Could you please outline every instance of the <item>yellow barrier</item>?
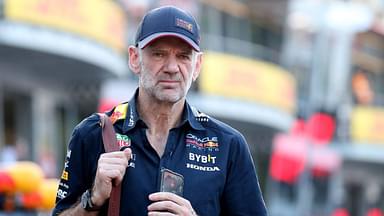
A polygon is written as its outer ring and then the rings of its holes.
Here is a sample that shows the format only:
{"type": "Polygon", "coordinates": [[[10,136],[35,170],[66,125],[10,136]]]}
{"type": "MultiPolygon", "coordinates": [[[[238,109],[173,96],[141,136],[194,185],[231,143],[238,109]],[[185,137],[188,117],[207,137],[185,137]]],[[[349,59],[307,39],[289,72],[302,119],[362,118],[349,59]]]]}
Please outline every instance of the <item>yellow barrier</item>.
{"type": "Polygon", "coordinates": [[[125,47],[125,23],[126,19],[123,11],[116,3],[111,0],[5,0],[4,8],[5,19],[34,24],[40,26],[44,26],[78,34],[89,38],[94,39],[119,51],[123,51],[125,47]]]}
{"type": "Polygon", "coordinates": [[[20,162],[17,162],[6,167],[0,170],[0,196],[6,196],[8,201],[4,206],[0,206],[0,211],[2,210],[11,211],[17,209],[34,210],[45,211],[49,211],[55,206],[56,195],[59,183],[59,179],[45,179],[41,168],[36,163],[28,161],[24,161],[20,162]]]}
{"type": "Polygon", "coordinates": [[[296,83],[294,77],[289,72],[284,70],[278,66],[270,63],[250,59],[226,54],[211,52],[206,52],[203,64],[203,70],[199,79],[199,84],[201,91],[210,94],[221,95],[232,98],[237,98],[260,103],[276,107],[288,112],[295,112],[296,98],[295,87],[296,83]]]}

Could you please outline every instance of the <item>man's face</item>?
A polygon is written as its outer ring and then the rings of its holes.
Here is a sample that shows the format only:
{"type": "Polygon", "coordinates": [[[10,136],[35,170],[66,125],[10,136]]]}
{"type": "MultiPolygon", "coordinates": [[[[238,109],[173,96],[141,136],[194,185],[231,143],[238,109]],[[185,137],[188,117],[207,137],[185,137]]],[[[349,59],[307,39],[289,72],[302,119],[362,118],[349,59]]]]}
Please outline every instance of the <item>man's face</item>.
{"type": "Polygon", "coordinates": [[[144,90],[146,95],[158,101],[165,102],[175,103],[182,99],[184,99],[193,81],[197,78],[199,71],[200,63],[196,64],[200,59],[199,54],[194,52],[190,46],[181,39],[174,37],[164,37],[157,40],[142,50],[139,55],[140,65],[140,70],[138,74],[139,78],[139,87],[144,90]]]}

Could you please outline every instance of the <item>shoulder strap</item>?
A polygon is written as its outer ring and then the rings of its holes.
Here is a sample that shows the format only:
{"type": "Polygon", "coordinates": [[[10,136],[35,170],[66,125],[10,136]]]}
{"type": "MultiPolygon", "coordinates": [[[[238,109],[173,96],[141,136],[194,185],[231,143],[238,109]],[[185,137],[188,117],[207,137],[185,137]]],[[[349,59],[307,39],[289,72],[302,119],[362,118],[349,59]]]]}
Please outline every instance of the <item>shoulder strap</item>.
{"type": "Polygon", "coordinates": [[[102,129],[102,135],[105,151],[108,152],[118,151],[120,150],[118,144],[117,146],[117,141],[115,131],[113,127],[112,123],[107,115],[102,113],[98,113],[98,114],[100,117],[100,125],[102,129]]]}
{"type": "MultiPolygon", "coordinates": [[[[119,151],[120,150],[118,144],[117,146],[117,141],[115,131],[112,123],[107,115],[102,113],[97,113],[100,117],[100,125],[102,129],[102,137],[105,150],[107,152],[119,151]]],[[[120,183],[119,185],[115,186],[113,184],[112,190],[110,196],[108,210],[108,216],[119,216],[120,207],[121,185],[120,183]]]]}

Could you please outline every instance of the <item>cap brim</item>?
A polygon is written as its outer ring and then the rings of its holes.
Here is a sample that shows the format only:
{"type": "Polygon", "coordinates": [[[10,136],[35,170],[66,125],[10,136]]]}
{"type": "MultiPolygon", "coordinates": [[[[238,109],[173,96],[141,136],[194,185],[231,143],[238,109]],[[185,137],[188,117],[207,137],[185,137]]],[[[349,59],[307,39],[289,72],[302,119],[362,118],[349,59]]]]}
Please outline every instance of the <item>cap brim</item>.
{"type": "Polygon", "coordinates": [[[141,41],[138,42],[138,47],[141,49],[145,48],[148,45],[153,42],[157,39],[162,38],[160,37],[165,37],[169,36],[173,37],[177,37],[183,40],[191,46],[194,50],[199,51],[200,51],[200,49],[199,47],[194,41],[187,37],[181,34],[172,32],[164,32],[160,33],[156,33],[149,36],[141,41]]]}

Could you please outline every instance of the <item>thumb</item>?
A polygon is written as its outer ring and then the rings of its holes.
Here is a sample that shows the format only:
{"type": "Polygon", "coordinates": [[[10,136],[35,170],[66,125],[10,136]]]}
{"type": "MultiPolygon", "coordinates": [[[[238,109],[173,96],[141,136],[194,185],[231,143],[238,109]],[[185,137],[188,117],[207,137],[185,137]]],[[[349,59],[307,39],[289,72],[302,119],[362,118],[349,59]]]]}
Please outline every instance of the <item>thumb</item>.
{"type": "Polygon", "coordinates": [[[125,157],[126,155],[126,157],[128,161],[131,160],[132,156],[132,150],[130,148],[126,148],[123,150],[125,157]]]}

